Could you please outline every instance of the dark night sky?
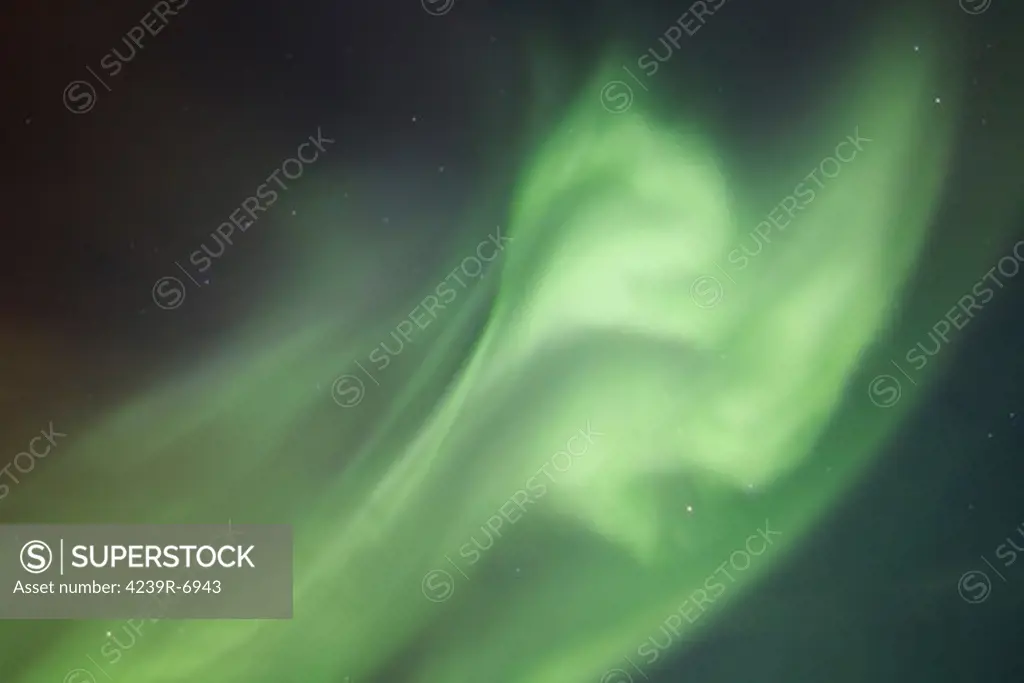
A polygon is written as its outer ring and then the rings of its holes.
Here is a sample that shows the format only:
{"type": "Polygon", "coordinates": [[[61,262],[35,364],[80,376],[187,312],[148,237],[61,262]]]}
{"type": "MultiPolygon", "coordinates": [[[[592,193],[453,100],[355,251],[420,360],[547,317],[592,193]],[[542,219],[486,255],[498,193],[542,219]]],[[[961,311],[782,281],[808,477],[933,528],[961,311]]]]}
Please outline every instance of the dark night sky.
{"type": "MultiPolygon", "coordinates": [[[[44,420],[59,405],[80,406],[89,395],[104,403],[222,339],[233,324],[258,311],[263,294],[309,250],[288,234],[291,211],[304,211],[304,191],[293,193],[246,238],[244,255],[213,271],[218,283],[183,316],[161,317],[150,299],[150,285],[207,236],[296,144],[320,127],[338,141],[322,163],[342,183],[328,194],[348,219],[337,229],[374,231],[395,241],[397,253],[419,252],[425,277],[432,273],[459,216],[481,196],[496,197],[493,219],[500,223],[509,181],[525,154],[530,100],[527,37],[543,31],[575,56],[566,81],[577,84],[608,38],[651,44],[685,8],[687,2],[530,2],[459,0],[447,16],[430,17],[416,0],[252,2],[193,0],[116,75],[88,114],[72,115],[60,101],[66,84],[87,74],[151,6],[152,2],[57,3],[46,0],[10,0],[0,12],[5,59],[4,226],[0,403],[10,424],[44,420]]],[[[1023,285],[1019,279],[972,330],[951,373],[889,446],[884,463],[790,564],[747,604],[724,619],[662,681],[1020,681],[1024,675],[1020,646],[1024,570],[990,606],[965,605],[955,594],[956,577],[1023,523],[1024,365],[1021,360],[1023,285]]],[[[798,120],[814,88],[832,77],[834,62],[856,46],[852,35],[890,2],[730,0],[717,20],[683,45],[679,68],[695,75],[684,83],[659,73],[666,89],[686,88],[694,107],[716,106],[725,145],[739,151],[781,125],[798,120]]],[[[1011,100],[1019,113],[1024,8],[999,0],[983,16],[967,16],[953,0],[929,0],[944,21],[959,22],[966,92],[963,137],[953,177],[983,183],[987,150],[1021,142],[1019,118],[1004,120],[999,111],[1011,100]]],[[[938,265],[921,275],[919,288],[943,274],[938,265]]],[[[408,265],[398,255],[381,272],[408,265]]]]}

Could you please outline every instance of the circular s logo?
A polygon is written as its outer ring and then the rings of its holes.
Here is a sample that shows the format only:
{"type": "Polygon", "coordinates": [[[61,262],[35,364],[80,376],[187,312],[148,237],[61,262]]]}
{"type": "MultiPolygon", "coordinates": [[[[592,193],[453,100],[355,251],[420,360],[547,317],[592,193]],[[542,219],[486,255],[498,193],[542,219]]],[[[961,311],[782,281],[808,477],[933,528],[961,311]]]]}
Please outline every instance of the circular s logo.
{"type": "Polygon", "coordinates": [[[632,88],[623,81],[615,80],[605,84],[601,90],[600,97],[601,103],[605,110],[614,114],[619,114],[625,112],[633,105],[634,95],[632,88]]]}
{"type": "Polygon", "coordinates": [[[901,386],[898,380],[894,377],[890,375],[879,375],[874,378],[869,385],[868,392],[870,400],[877,406],[883,408],[888,408],[893,406],[901,399],[901,386]]]}
{"type": "Polygon", "coordinates": [[[40,574],[46,571],[52,565],[53,557],[52,551],[46,543],[37,540],[28,542],[22,547],[20,555],[20,561],[23,568],[31,574],[40,574]]]}
{"type": "Polygon", "coordinates": [[[690,290],[691,298],[697,306],[707,309],[714,307],[724,298],[724,288],[719,280],[713,276],[705,275],[697,278],[691,286],[690,290]]]}
{"type": "Polygon", "coordinates": [[[70,671],[66,674],[63,680],[63,683],[96,683],[97,680],[91,672],[85,669],[78,668],[70,671]]]}
{"type": "Polygon", "coordinates": [[[332,395],[335,402],[340,406],[344,408],[354,407],[361,402],[365,394],[365,385],[359,378],[352,375],[345,375],[336,379],[332,386],[332,395]]]}
{"type": "Polygon", "coordinates": [[[975,15],[981,14],[988,10],[991,5],[992,0],[960,0],[959,4],[962,10],[968,14],[975,15]]]}
{"type": "Polygon", "coordinates": [[[964,601],[973,604],[981,603],[987,600],[992,590],[992,584],[991,580],[986,573],[979,570],[971,570],[962,575],[958,583],[958,592],[964,601]]]}
{"type": "Polygon", "coordinates": [[[439,569],[435,569],[428,572],[424,577],[421,583],[422,592],[427,599],[433,602],[438,603],[443,602],[450,598],[454,592],[454,578],[447,572],[439,569]]]}
{"type": "Polygon", "coordinates": [[[629,673],[621,669],[611,669],[604,674],[601,679],[601,683],[633,683],[633,679],[629,673]]]}
{"type": "Polygon", "coordinates": [[[155,304],[162,309],[167,310],[172,310],[178,308],[183,302],[185,298],[186,290],[182,281],[174,277],[169,276],[165,276],[156,281],[152,289],[152,296],[155,304]]]}
{"type": "Polygon", "coordinates": [[[426,12],[433,16],[442,16],[451,11],[455,3],[455,0],[421,0],[421,5],[426,12]]]}
{"type": "Polygon", "coordinates": [[[97,97],[96,89],[89,82],[82,80],[76,80],[68,84],[64,90],[63,95],[63,100],[66,108],[71,112],[77,114],[82,114],[87,113],[92,110],[95,105],[97,97]]]}

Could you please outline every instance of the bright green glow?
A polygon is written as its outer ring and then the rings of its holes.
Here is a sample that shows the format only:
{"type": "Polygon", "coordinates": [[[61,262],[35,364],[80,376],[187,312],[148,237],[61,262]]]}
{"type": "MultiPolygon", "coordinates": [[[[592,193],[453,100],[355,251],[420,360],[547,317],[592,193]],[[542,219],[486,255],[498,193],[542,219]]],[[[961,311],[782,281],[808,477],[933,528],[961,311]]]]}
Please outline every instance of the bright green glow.
{"type": "MultiPolygon", "coordinates": [[[[248,356],[143,396],[80,440],[66,462],[133,475],[188,453],[209,475],[186,481],[190,495],[154,493],[140,504],[112,499],[104,510],[85,514],[68,502],[65,521],[222,521],[226,488],[234,505],[255,497],[247,522],[293,521],[297,527],[296,619],[289,623],[147,624],[134,647],[112,665],[99,654],[108,629],[125,640],[120,624],[76,624],[63,629],[12,683],[53,683],[92,657],[109,668],[114,681],[251,683],[365,681],[401,654],[424,628],[423,650],[408,660],[415,683],[598,681],[607,667],[618,667],[767,517],[785,539],[727,590],[729,600],[786,552],[873,453],[889,413],[873,412],[854,441],[821,445],[819,440],[917,257],[946,167],[950,132],[930,108],[929,73],[924,58],[883,41],[816,132],[799,131],[792,144],[796,151],[756,195],[775,197],[755,206],[719,172],[725,166],[699,128],[653,121],[604,111],[596,98],[602,84],[620,73],[615,64],[603,70],[527,169],[515,203],[509,248],[489,323],[470,361],[445,393],[437,369],[479,306],[489,303],[483,286],[469,295],[428,361],[380,415],[369,404],[342,412],[325,393],[333,378],[387,334],[390,324],[340,349],[335,325],[311,327],[280,344],[266,341],[263,327],[223,354],[226,359],[248,356]],[[453,554],[588,421],[603,436],[469,573],[448,602],[433,604],[421,594],[421,578],[453,554]],[[763,215],[854,128],[873,141],[770,246],[729,282],[720,305],[703,310],[690,299],[693,281],[716,271],[763,215]],[[435,408],[420,421],[410,402],[430,396],[435,408]],[[524,577],[498,578],[498,566],[523,566],[524,577]],[[807,462],[814,452],[833,465],[831,473],[807,462]],[[354,457],[344,471],[330,465],[348,453],[354,457]]],[[[6,662],[16,661],[24,637],[14,624],[5,626],[6,662]]]]}

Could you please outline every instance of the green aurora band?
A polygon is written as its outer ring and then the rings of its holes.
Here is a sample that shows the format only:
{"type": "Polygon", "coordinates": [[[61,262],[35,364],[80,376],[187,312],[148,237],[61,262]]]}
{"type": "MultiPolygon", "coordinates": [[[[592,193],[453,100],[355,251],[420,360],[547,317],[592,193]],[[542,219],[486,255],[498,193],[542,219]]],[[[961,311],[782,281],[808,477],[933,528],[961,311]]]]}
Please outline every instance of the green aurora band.
{"type": "Polygon", "coordinates": [[[910,51],[899,29],[887,29],[820,113],[821,129],[786,141],[789,158],[757,192],[735,197],[703,127],[658,121],[652,110],[611,114],[598,103],[603,84],[620,77],[620,61],[608,61],[528,164],[512,204],[508,243],[494,272],[465,294],[414,367],[388,369],[391,392],[369,384],[362,404],[342,410],[326,387],[389,334],[396,320],[386,320],[339,345],[339,321],[321,321],[284,336],[269,314],[186,379],[174,378],[119,408],[84,436],[70,439],[60,468],[44,467],[33,484],[56,500],[22,521],[197,523],[293,523],[296,536],[294,621],[147,622],[132,636],[121,622],[53,623],[40,647],[40,631],[4,624],[4,680],[13,683],[58,683],[70,670],[102,664],[115,681],[253,683],[407,680],[412,682],[619,683],[631,660],[643,667],[650,637],[664,638],[662,626],[767,521],[778,537],[693,621],[673,619],[672,650],[686,643],[786,555],[861,473],[910,402],[882,411],[867,402],[862,371],[891,350],[877,348],[916,264],[937,207],[949,162],[955,97],[946,95],[943,115],[931,105],[938,65],[910,51]],[[870,141],[746,267],[720,275],[729,253],[750,240],[752,226],[855,129],[870,141]],[[588,424],[594,433],[583,454],[552,479],[471,563],[459,550],[487,538],[483,527],[588,424]],[[58,483],[73,475],[108,474],[138,493],[90,503],[58,483]],[[694,303],[710,276],[720,277],[723,298],[712,308],[694,303]],[[113,656],[101,655],[108,632],[135,644],[113,656]],[[441,585],[439,569],[455,579],[442,602],[424,596],[441,585]],[[834,425],[845,401],[857,405],[856,418],[834,425]]]}

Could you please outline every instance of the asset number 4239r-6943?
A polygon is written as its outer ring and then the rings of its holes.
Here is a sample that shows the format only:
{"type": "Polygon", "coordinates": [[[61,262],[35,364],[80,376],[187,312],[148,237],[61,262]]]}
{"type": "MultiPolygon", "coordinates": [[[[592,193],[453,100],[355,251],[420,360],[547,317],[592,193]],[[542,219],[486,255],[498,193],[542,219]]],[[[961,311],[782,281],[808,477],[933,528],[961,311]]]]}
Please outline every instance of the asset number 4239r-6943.
{"type": "Polygon", "coordinates": [[[195,580],[187,581],[180,585],[171,580],[136,580],[128,583],[125,588],[126,592],[140,594],[176,594],[180,592],[185,594],[198,593],[217,594],[221,593],[221,584],[220,580],[206,581],[195,580]]]}

